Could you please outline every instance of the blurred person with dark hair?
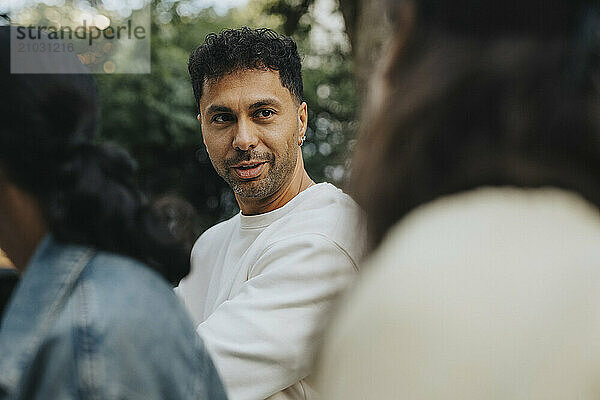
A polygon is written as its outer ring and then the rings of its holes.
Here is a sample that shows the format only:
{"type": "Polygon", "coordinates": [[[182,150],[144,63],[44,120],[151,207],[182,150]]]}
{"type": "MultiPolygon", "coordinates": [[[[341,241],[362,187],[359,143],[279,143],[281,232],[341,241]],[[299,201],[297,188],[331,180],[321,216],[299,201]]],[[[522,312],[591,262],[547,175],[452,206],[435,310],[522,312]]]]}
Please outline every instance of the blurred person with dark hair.
{"type": "Polygon", "coordinates": [[[453,1],[393,1],[392,5],[398,29],[374,84],[371,106],[367,109],[353,164],[352,191],[367,213],[371,247],[376,249],[364,267],[365,274],[344,302],[328,334],[321,358],[319,380],[325,399],[531,399],[598,398],[600,366],[600,76],[600,5],[593,0],[453,1]]]}
{"type": "MultiPolygon", "coordinates": [[[[188,256],[152,213],[134,183],[134,163],[119,147],[94,144],[99,114],[95,84],[74,54],[61,55],[61,68],[81,74],[10,74],[10,28],[0,27],[0,194],[0,244],[22,276],[10,299],[0,326],[0,399],[126,398],[131,399],[225,399],[223,388],[209,357],[195,333],[192,323],[168,282],[176,282],[189,272],[188,256]]],[[[46,66],[43,53],[39,53],[40,69],[46,66]]]]}
{"type": "Polygon", "coordinates": [[[199,114],[203,139],[214,168],[233,190],[241,212],[230,219],[211,228],[198,239],[192,251],[192,273],[180,285],[178,290],[199,326],[197,331],[202,336],[220,374],[230,397],[235,400],[286,399],[311,399],[315,397],[310,380],[314,354],[321,340],[323,327],[333,301],[355,276],[365,242],[364,226],[359,208],[350,197],[331,184],[313,182],[304,168],[301,147],[304,141],[308,116],[307,105],[304,101],[300,59],[295,42],[268,29],[241,28],[210,35],[190,56],[189,69],[199,114]]]}

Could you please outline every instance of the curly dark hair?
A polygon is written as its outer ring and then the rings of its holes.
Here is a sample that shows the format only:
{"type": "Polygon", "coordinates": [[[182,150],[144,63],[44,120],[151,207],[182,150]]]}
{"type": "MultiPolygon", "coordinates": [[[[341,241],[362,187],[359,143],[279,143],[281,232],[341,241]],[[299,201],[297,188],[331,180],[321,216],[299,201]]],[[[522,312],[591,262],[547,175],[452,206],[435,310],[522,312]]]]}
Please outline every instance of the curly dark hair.
{"type": "Polygon", "coordinates": [[[244,27],[237,29],[227,29],[217,34],[213,33],[206,36],[204,43],[193,50],[190,56],[188,68],[198,109],[204,82],[213,79],[217,79],[231,72],[244,69],[269,69],[279,71],[282,86],[288,89],[294,98],[301,104],[303,96],[303,85],[301,71],[301,63],[296,44],[291,38],[280,35],[268,28],[253,29],[244,27]]]}

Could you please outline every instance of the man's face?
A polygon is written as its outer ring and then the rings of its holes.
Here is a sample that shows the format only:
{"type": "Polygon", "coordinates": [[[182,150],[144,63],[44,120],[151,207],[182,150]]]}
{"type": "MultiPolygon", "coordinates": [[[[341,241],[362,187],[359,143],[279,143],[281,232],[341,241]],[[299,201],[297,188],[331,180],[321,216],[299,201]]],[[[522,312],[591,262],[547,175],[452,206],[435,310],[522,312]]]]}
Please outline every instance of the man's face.
{"type": "Polygon", "coordinates": [[[253,69],[236,71],[218,79],[205,82],[199,107],[203,138],[212,163],[217,172],[230,186],[237,196],[251,198],[263,198],[271,196],[284,187],[291,179],[297,162],[299,149],[298,141],[306,129],[306,104],[297,105],[288,89],[282,86],[278,71],[253,69]]]}

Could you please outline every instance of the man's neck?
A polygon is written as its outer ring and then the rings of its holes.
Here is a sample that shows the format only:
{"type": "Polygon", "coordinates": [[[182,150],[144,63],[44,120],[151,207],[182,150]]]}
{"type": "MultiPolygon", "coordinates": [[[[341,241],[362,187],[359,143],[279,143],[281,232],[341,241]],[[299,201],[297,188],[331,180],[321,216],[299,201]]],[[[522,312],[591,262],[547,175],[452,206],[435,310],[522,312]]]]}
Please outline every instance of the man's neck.
{"type": "Polygon", "coordinates": [[[236,195],[236,199],[243,215],[254,215],[261,214],[278,209],[286,204],[301,192],[314,184],[314,183],[304,168],[303,163],[299,163],[292,179],[283,190],[280,190],[273,195],[266,198],[257,199],[253,198],[243,198],[236,195]]]}

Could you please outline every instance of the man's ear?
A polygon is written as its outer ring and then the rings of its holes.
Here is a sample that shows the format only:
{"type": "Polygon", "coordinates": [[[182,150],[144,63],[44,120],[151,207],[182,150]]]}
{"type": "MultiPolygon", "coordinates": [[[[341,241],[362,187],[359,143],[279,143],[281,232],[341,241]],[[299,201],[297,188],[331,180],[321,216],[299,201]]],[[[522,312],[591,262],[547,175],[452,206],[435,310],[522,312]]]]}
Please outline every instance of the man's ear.
{"type": "Polygon", "coordinates": [[[308,114],[307,103],[303,102],[299,105],[298,110],[298,119],[299,135],[298,137],[300,138],[305,135],[308,125],[308,114]]]}

